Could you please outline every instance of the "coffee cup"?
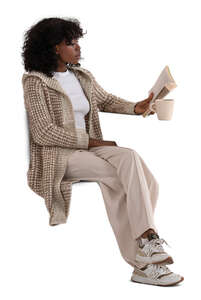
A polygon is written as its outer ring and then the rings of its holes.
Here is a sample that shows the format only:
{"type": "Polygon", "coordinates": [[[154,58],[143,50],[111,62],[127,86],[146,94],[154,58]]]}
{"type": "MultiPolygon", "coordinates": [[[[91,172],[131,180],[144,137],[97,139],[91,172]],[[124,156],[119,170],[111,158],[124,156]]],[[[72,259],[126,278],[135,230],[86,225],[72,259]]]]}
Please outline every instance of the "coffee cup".
{"type": "Polygon", "coordinates": [[[172,118],[174,106],[174,100],[172,99],[157,99],[152,103],[150,103],[149,108],[152,111],[156,112],[159,120],[171,120],[172,118]]]}

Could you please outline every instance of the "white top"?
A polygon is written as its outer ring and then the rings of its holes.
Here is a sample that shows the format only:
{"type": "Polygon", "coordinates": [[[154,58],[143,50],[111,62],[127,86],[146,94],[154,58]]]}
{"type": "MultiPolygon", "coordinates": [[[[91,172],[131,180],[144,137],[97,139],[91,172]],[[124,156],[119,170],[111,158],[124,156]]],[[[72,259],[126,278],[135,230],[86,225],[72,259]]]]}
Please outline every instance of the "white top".
{"type": "Polygon", "coordinates": [[[61,86],[70,99],[73,107],[75,118],[76,128],[83,128],[85,131],[86,129],[84,116],[89,112],[90,108],[89,102],[88,101],[84,93],[79,81],[76,77],[72,71],[68,70],[64,72],[54,72],[54,73],[53,77],[58,80],[61,86]]]}

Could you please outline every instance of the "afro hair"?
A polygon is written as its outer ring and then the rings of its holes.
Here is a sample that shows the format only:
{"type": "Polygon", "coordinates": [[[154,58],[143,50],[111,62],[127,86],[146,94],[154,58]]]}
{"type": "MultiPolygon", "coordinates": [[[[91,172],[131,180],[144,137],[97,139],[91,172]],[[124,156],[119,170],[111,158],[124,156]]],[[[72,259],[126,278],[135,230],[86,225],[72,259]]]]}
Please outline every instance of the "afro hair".
{"type": "Polygon", "coordinates": [[[57,71],[58,61],[58,57],[55,51],[55,46],[64,40],[66,41],[67,45],[71,44],[73,39],[78,39],[84,36],[83,29],[81,28],[79,20],[75,18],[61,18],[56,17],[52,18],[45,18],[33,25],[25,32],[24,37],[24,43],[22,49],[22,53],[23,63],[24,67],[27,72],[33,71],[37,71],[42,72],[49,77],[53,77],[53,72],[57,71]]]}

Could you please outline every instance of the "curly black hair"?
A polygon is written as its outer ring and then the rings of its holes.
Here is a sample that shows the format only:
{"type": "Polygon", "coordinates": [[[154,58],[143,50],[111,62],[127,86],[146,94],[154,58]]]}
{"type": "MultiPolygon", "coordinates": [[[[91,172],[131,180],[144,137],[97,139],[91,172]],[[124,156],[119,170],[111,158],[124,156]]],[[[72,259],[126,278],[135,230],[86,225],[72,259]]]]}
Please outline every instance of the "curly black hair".
{"type": "Polygon", "coordinates": [[[83,29],[81,28],[79,20],[75,18],[61,18],[55,17],[53,18],[45,18],[33,25],[25,32],[24,37],[24,42],[21,55],[22,55],[24,68],[28,72],[32,71],[37,71],[42,72],[49,77],[53,77],[53,72],[55,72],[57,68],[58,64],[58,57],[55,51],[55,46],[64,40],[70,45],[73,39],[78,39],[84,36],[83,29]]]}

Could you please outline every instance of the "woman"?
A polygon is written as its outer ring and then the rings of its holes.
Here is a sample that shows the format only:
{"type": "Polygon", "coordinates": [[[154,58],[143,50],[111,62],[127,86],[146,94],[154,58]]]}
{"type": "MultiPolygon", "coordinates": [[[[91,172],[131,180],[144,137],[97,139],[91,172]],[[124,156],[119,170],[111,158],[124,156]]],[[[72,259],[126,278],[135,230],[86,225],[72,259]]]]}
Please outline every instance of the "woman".
{"type": "Polygon", "coordinates": [[[27,114],[30,133],[30,162],[27,174],[29,187],[36,193],[44,198],[46,206],[50,215],[49,226],[58,225],[66,222],[69,212],[71,196],[72,183],[82,181],[96,181],[101,189],[107,213],[122,256],[134,269],[131,279],[132,281],[163,286],[174,285],[182,281],[183,277],[170,271],[166,264],[173,264],[173,258],[164,251],[162,244],[166,240],[159,238],[153,215],[158,197],[159,185],[141,157],[135,150],[117,146],[116,142],[103,140],[99,119],[98,111],[124,114],[141,115],[147,110],[153,94],[144,100],[136,102],[130,102],[105,91],[97,82],[91,72],[80,65],[81,51],[78,41],[84,34],[78,19],[66,18],[45,18],[32,26],[25,34],[22,56],[26,73],[23,74],[22,81],[24,92],[24,101],[27,114]]]}

